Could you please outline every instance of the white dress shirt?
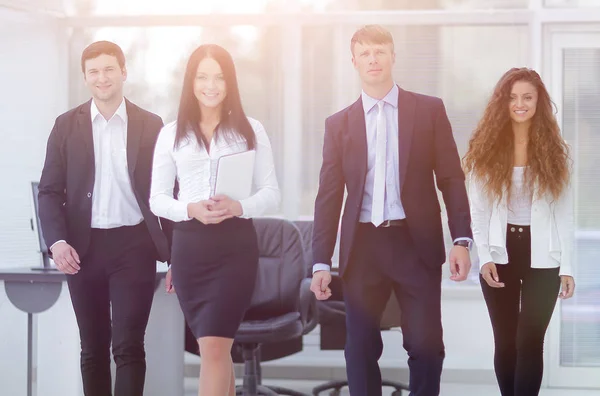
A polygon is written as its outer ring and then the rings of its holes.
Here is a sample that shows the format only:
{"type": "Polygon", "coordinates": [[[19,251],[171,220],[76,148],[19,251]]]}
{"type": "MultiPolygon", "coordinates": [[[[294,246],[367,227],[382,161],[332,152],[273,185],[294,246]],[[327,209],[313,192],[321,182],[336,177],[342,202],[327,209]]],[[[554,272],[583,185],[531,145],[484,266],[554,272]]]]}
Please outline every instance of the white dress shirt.
{"type": "MultiPolygon", "coordinates": [[[[187,137],[174,149],[177,122],[173,122],[163,127],[160,133],[155,147],[150,202],[150,207],[155,215],[177,222],[190,220],[187,210],[187,204],[209,199],[214,194],[216,171],[218,159],[222,156],[247,151],[247,145],[245,139],[239,135],[214,137],[211,141],[209,152],[199,145],[193,132],[189,132],[187,137]],[[179,185],[178,199],[173,198],[174,183],[177,178],[179,185]]],[[[248,117],[256,137],[256,151],[253,181],[253,195],[240,201],[243,213],[240,217],[245,218],[257,217],[278,208],[281,197],[278,185],[270,142],[265,130],[260,122],[248,117]]]]}
{"type": "Polygon", "coordinates": [[[91,116],[93,136],[95,171],[95,176],[92,200],[92,212],[91,227],[105,229],[136,225],[143,221],[143,216],[136,199],[128,171],[127,154],[127,132],[128,120],[124,98],[116,113],[107,121],[99,111],[94,101],[91,102],[91,116]]]}
{"type": "MultiPolygon", "coordinates": [[[[399,152],[398,121],[398,102],[399,88],[395,83],[392,88],[382,100],[385,121],[387,140],[385,183],[384,215],[382,220],[393,220],[402,219],[406,217],[400,198],[399,152]]],[[[360,215],[359,222],[370,223],[372,218],[371,211],[373,204],[373,188],[374,184],[376,155],[377,108],[378,100],[369,96],[363,90],[362,95],[362,101],[365,119],[367,144],[367,171],[360,215]]]]}

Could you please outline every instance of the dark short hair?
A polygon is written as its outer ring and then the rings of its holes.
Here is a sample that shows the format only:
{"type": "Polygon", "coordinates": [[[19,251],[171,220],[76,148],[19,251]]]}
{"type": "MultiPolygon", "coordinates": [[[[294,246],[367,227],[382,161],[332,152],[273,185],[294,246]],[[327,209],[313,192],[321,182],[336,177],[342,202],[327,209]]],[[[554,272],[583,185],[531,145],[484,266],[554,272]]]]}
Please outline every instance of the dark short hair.
{"type": "Polygon", "coordinates": [[[81,57],[81,68],[83,73],[85,73],[85,63],[87,60],[96,58],[99,56],[104,54],[109,55],[116,57],[118,62],[121,69],[125,69],[125,57],[123,52],[121,48],[116,44],[112,42],[108,41],[98,41],[91,44],[87,47],[84,50],[81,57]]]}
{"type": "Polygon", "coordinates": [[[394,45],[393,38],[389,30],[386,29],[380,25],[365,25],[356,31],[352,37],[351,42],[351,51],[353,54],[354,47],[357,42],[361,44],[365,43],[384,44],[391,44],[393,49],[394,45]]]}

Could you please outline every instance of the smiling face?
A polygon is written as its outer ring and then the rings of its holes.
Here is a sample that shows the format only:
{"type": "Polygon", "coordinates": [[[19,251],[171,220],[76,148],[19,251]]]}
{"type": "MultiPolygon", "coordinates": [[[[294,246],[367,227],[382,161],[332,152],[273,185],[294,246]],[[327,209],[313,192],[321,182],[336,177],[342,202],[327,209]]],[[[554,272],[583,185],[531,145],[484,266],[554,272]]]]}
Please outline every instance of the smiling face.
{"type": "Polygon", "coordinates": [[[513,123],[530,123],[535,114],[538,100],[538,92],[534,85],[526,81],[518,81],[513,84],[509,102],[509,113],[513,123]]]}
{"type": "Polygon", "coordinates": [[[200,106],[208,108],[216,108],[221,106],[227,94],[225,80],[222,69],[218,62],[214,59],[207,56],[199,62],[194,81],[194,94],[200,106]]]}
{"type": "Polygon", "coordinates": [[[94,58],[87,59],[84,64],[84,80],[93,97],[97,101],[110,102],[113,100],[120,100],[123,95],[123,85],[127,77],[127,73],[125,68],[121,68],[116,57],[108,54],[102,54],[94,58]]]}

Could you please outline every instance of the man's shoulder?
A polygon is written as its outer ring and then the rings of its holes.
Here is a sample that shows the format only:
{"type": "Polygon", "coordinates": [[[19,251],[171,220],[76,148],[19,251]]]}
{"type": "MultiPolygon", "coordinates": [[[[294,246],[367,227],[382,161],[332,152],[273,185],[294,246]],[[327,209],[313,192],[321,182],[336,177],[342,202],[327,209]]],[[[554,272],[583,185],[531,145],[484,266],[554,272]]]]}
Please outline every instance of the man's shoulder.
{"type": "Polygon", "coordinates": [[[89,112],[89,110],[91,103],[91,99],[87,101],[61,114],[57,117],[57,122],[60,122],[65,121],[77,116],[78,114],[82,112],[87,108],[89,112]]]}
{"type": "Polygon", "coordinates": [[[351,112],[355,110],[355,106],[357,106],[359,101],[357,101],[348,106],[341,110],[333,114],[326,118],[326,124],[329,125],[334,126],[341,125],[347,118],[350,112],[351,112]]]}
{"type": "Polygon", "coordinates": [[[400,89],[401,94],[406,95],[412,98],[419,103],[426,106],[429,105],[434,106],[438,106],[443,103],[443,100],[439,97],[420,93],[412,91],[400,89]]]}
{"type": "Polygon", "coordinates": [[[142,118],[153,121],[163,123],[162,118],[158,115],[139,106],[127,99],[126,98],[127,108],[128,106],[128,111],[132,110],[138,112],[139,116],[142,118]]]}

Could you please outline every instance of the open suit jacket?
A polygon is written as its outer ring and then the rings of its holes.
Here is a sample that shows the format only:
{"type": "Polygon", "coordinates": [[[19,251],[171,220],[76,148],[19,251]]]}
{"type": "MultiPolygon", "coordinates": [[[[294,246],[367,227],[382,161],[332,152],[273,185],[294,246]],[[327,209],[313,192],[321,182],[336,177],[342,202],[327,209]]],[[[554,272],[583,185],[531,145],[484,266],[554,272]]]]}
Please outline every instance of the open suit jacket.
{"type": "MultiPolygon", "coordinates": [[[[531,209],[531,268],[553,268],[560,267],[559,275],[573,276],[572,267],[573,233],[573,185],[570,183],[557,201],[548,193],[539,197],[537,186],[534,186],[533,197],[531,209]]],[[[498,264],[507,264],[509,259],[506,243],[509,205],[508,204],[508,192],[505,188],[501,199],[497,202],[490,202],[484,191],[484,185],[471,174],[469,180],[469,195],[473,224],[474,238],[478,253],[480,266],[490,262],[498,264]]]]}
{"type": "MultiPolygon", "coordinates": [[[[440,266],[445,262],[445,249],[441,219],[441,212],[436,187],[441,191],[448,215],[449,227],[453,239],[461,237],[472,238],[470,214],[464,175],[448,118],[441,99],[399,89],[398,104],[399,166],[401,201],[405,212],[410,234],[420,258],[425,265],[440,266]]],[[[350,261],[361,208],[367,168],[367,145],[365,119],[362,101],[360,97],[355,103],[328,118],[326,122],[320,183],[315,205],[313,248],[313,263],[331,264],[338,229],[339,219],[345,188],[347,192],[341,225],[339,270],[342,277],[350,261]]]]}
{"type": "MultiPolygon", "coordinates": [[[[72,245],[82,259],[89,247],[92,212],[92,199],[95,176],[95,169],[90,100],[58,117],[49,137],[45,163],[39,185],[39,212],[43,236],[48,247],[61,239],[72,245]]],[[[135,196],[156,249],[156,260],[167,261],[169,257],[169,246],[165,233],[169,233],[171,228],[169,222],[158,218],[149,209],[149,196],[154,147],[159,132],[163,125],[161,117],[140,108],[126,99],[126,109],[128,118],[126,150],[129,175],[135,196]]]]}

